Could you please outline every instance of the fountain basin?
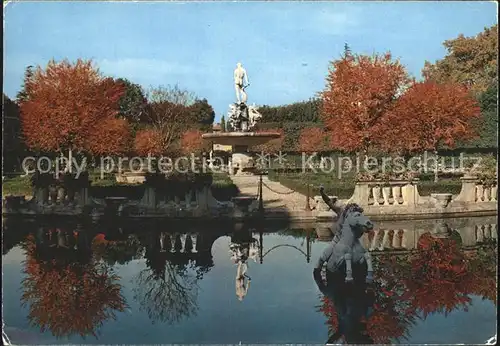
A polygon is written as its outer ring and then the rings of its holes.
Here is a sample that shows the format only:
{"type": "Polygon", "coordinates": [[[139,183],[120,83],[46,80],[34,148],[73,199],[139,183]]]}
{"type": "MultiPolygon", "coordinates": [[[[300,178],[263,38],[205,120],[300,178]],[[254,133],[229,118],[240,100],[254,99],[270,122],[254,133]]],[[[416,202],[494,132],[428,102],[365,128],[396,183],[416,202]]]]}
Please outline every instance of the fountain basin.
{"type": "Polygon", "coordinates": [[[280,137],[280,133],[276,132],[221,132],[217,133],[207,133],[202,135],[203,139],[212,141],[216,144],[224,145],[239,146],[246,146],[246,147],[265,143],[273,139],[276,139],[280,137]]]}

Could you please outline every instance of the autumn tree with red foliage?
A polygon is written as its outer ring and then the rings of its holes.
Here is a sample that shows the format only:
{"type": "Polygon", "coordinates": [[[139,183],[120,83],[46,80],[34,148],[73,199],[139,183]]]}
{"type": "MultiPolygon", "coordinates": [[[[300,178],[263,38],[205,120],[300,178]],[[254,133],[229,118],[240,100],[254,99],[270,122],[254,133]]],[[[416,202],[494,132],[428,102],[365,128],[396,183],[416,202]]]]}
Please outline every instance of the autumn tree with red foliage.
{"type": "Polygon", "coordinates": [[[372,56],[356,55],[347,52],[342,58],[333,62],[326,80],[326,89],[321,93],[322,101],[321,117],[329,135],[332,147],[349,152],[365,153],[379,147],[384,140],[384,134],[393,124],[388,121],[387,116],[394,106],[398,95],[408,86],[410,79],[403,65],[398,61],[393,61],[390,53],[372,56]]]}
{"type": "Polygon", "coordinates": [[[208,149],[210,146],[210,142],[206,141],[202,137],[203,132],[199,130],[195,129],[185,131],[182,135],[181,140],[181,149],[184,155],[190,155],[191,153],[195,154],[199,154],[203,151],[208,149]]]}
{"type": "Polygon", "coordinates": [[[153,156],[161,156],[164,152],[162,145],[162,136],[161,132],[155,129],[150,128],[137,131],[134,141],[134,151],[140,155],[147,156],[149,153],[153,156]]]}
{"type": "Polygon", "coordinates": [[[308,128],[302,129],[300,135],[298,144],[298,148],[301,152],[310,153],[318,152],[326,150],[328,147],[328,140],[327,135],[323,129],[318,127],[312,127],[308,128]]]}
{"type": "Polygon", "coordinates": [[[453,148],[458,140],[465,141],[474,138],[473,122],[480,116],[480,108],[478,103],[471,95],[465,86],[458,84],[439,84],[429,81],[414,83],[398,100],[397,105],[390,114],[389,121],[393,124],[392,131],[388,131],[389,137],[392,141],[385,142],[391,146],[396,145],[412,152],[421,152],[427,150],[437,152],[438,148],[443,145],[453,148]]]}
{"type": "Polygon", "coordinates": [[[100,122],[100,127],[96,129],[90,141],[88,142],[87,147],[92,154],[97,155],[117,155],[126,153],[131,146],[132,140],[128,121],[124,119],[110,118],[104,119],[100,122]]]}
{"type": "Polygon", "coordinates": [[[106,145],[110,147],[112,152],[119,152],[127,149],[118,147],[125,144],[122,137],[126,137],[124,123],[113,122],[119,111],[119,101],[124,91],[123,87],[110,78],[104,78],[91,62],[79,59],[74,65],[67,60],[60,62],[50,61],[45,69],[38,67],[27,76],[24,85],[24,96],[20,101],[20,109],[24,136],[29,147],[40,151],[67,153],[71,156],[74,151],[95,154],[101,154],[108,153],[101,140],[107,126],[112,126],[112,135],[107,136],[108,141],[106,145]]]}

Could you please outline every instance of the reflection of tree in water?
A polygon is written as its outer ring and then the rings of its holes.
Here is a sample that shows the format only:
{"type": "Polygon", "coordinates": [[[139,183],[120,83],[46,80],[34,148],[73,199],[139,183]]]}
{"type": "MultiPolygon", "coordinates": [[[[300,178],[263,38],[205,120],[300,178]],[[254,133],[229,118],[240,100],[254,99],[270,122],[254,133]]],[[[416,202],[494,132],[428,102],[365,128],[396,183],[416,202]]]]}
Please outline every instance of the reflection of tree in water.
{"type": "MultiPolygon", "coordinates": [[[[161,248],[159,240],[160,235],[151,234],[146,241],[148,241],[145,254],[147,269],[142,270],[137,277],[137,286],[134,290],[134,297],[148,314],[149,318],[154,322],[159,321],[174,324],[197,313],[198,280],[202,279],[204,273],[208,272],[213,264],[211,260],[211,254],[202,252],[193,254],[188,243],[184,252],[171,253],[170,248],[166,249],[161,248]]],[[[170,239],[167,235],[165,243],[170,245],[170,239]]],[[[180,248],[178,239],[176,239],[176,250],[180,248]]]]}
{"type": "MultiPolygon", "coordinates": [[[[401,255],[383,254],[374,257],[375,275],[374,290],[376,294],[373,313],[367,321],[367,331],[375,343],[388,343],[408,336],[409,329],[417,319],[424,318],[433,313],[442,313],[446,315],[452,311],[459,309],[467,310],[471,303],[470,294],[477,294],[496,303],[496,267],[497,249],[496,245],[488,246],[470,251],[465,251],[459,248],[454,240],[445,238],[434,238],[429,234],[425,234],[420,238],[418,250],[414,252],[401,255]]],[[[320,309],[325,315],[330,329],[336,330],[338,326],[337,314],[333,305],[328,298],[322,297],[320,309]]]]}
{"type": "Polygon", "coordinates": [[[31,324],[40,327],[41,331],[50,330],[54,336],[61,337],[77,334],[83,337],[90,335],[97,337],[98,330],[106,320],[116,318],[116,311],[122,312],[126,307],[125,299],[121,294],[121,287],[118,282],[119,278],[106,263],[97,262],[91,258],[88,250],[78,242],[78,235],[71,232],[57,231],[55,237],[59,238],[55,241],[49,238],[43,239],[44,234],[38,234],[37,239],[32,235],[27,238],[25,244],[26,257],[24,271],[26,277],[22,282],[23,290],[22,305],[29,305],[29,319],[31,324]]]}

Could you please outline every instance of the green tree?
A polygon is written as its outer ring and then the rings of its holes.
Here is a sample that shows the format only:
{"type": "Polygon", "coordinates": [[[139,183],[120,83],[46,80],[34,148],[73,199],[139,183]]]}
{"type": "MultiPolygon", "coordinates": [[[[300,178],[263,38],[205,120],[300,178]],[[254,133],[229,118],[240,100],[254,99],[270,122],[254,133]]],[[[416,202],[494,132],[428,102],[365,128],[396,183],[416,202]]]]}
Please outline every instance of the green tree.
{"type": "Polygon", "coordinates": [[[16,96],[17,101],[18,103],[26,101],[28,97],[28,94],[27,85],[29,85],[29,82],[32,78],[34,73],[33,68],[31,65],[26,67],[24,77],[23,84],[21,89],[16,96]]]}
{"type": "Polygon", "coordinates": [[[141,87],[141,86],[123,78],[116,79],[116,83],[121,84],[124,88],[125,92],[121,97],[119,101],[119,117],[126,119],[129,123],[133,125],[137,125],[141,120],[143,116],[147,102],[147,100],[141,87]]]}
{"type": "Polygon", "coordinates": [[[497,105],[498,99],[498,84],[495,82],[483,93],[479,96],[479,102],[481,109],[481,117],[477,124],[478,133],[480,138],[476,142],[478,147],[493,148],[498,148],[498,109],[497,105]]]}
{"type": "Polygon", "coordinates": [[[266,105],[259,107],[259,111],[262,115],[261,122],[276,122],[280,123],[293,122],[320,122],[319,111],[321,107],[321,99],[309,99],[311,100],[280,106],[268,106],[266,105]]]}
{"type": "Polygon", "coordinates": [[[13,172],[21,170],[21,162],[26,151],[26,147],[22,139],[22,133],[19,109],[18,105],[7,96],[8,95],[3,94],[3,110],[2,114],[3,132],[3,172],[13,172]]]}
{"type": "Polygon", "coordinates": [[[189,108],[190,113],[191,117],[196,125],[198,125],[201,130],[210,131],[214,121],[215,117],[215,113],[212,106],[208,102],[205,98],[201,100],[196,100],[189,108]]]}
{"type": "Polygon", "coordinates": [[[440,83],[453,82],[467,84],[476,95],[485,91],[493,82],[497,76],[498,27],[498,24],[486,29],[474,37],[466,37],[462,34],[454,39],[445,41],[443,44],[449,53],[442,59],[437,61],[433,64],[427,61],[422,72],[424,77],[440,83]]]}
{"type": "Polygon", "coordinates": [[[226,121],[224,115],[222,115],[220,123],[221,127],[221,132],[226,132],[226,121]]]}

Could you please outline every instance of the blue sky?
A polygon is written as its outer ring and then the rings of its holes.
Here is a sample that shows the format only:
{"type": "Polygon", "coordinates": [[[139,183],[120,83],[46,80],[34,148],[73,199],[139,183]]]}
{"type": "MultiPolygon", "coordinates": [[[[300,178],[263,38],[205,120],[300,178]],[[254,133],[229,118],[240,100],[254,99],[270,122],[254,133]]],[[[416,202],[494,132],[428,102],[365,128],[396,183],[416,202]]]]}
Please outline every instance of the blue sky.
{"type": "Polygon", "coordinates": [[[4,7],[4,92],[13,99],[21,86],[25,67],[29,65],[45,65],[51,58],[75,60],[79,58],[93,59],[105,75],[124,77],[145,87],[177,84],[196,93],[199,98],[207,98],[214,108],[218,119],[235,99],[232,76],[236,63],[240,60],[248,71],[251,85],[248,89],[249,103],[278,105],[306,100],[322,90],[330,61],[340,57],[345,41],[355,53],[367,53],[391,51],[395,57],[399,57],[412,75],[419,77],[425,60],[435,61],[447,54],[441,43],[462,33],[467,36],[475,35],[485,28],[497,23],[497,2],[316,2],[197,2],[193,3],[167,2],[13,2],[4,7]]]}

